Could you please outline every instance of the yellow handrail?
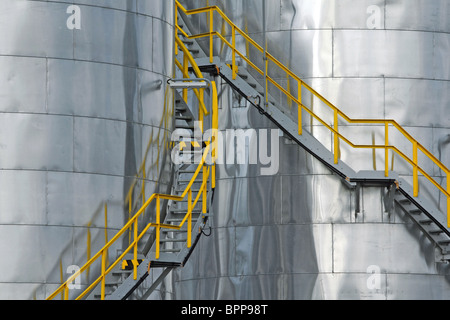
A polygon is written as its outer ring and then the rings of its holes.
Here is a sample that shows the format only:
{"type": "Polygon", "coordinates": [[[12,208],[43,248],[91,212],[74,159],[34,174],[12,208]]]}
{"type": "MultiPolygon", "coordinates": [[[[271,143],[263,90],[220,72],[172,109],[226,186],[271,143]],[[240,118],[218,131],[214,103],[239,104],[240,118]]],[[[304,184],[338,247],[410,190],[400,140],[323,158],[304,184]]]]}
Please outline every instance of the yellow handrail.
{"type": "MultiPolygon", "coordinates": [[[[318,121],[333,134],[333,151],[335,164],[339,163],[339,144],[341,139],[353,148],[362,149],[385,149],[385,176],[389,177],[389,150],[395,152],[408,162],[413,168],[413,181],[414,197],[419,196],[419,182],[418,178],[419,172],[430,181],[447,199],[447,223],[450,228],[450,170],[395,121],[388,119],[352,119],[345,114],[311,87],[268,52],[266,52],[267,59],[264,64],[264,70],[262,70],[244,54],[236,48],[236,34],[240,35],[248,45],[250,44],[260,52],[264,53],[265,49],[238,27],[227,17],[219,7],[212,6],[191,10],[186,9],[176,0],[176,11],[181,10],[186,16],[208,13],[209,17],[209,31],[190,36],[176,23],[177,34],[179,32],[189,39],[210,38],[209,55],[210,59],[213,63],[213,41],[215,36],[231,49],[232,55],[231,67],[234,79],[237,75],[236,54],[240,57],[252,68],[261,75],[265,75],[265,92],[268,92],[268,83],[273,84],[281,93],[285,95],[288,101],[294,101],[298,107],[298,132],[301,136],[303,131],[302,124],[302,112],[306,111],[310,116],[318,121]],[[339,122],[340,118],[350,124],[376,124],[383,125],[385,134],[383,145],[362,145],[354,144],[339,131],[339,122]],[[333,123],[330,125],[313,111],[302,103],[302,92],[304,88],[321,101],[333,112],[333,123]],[[291,78],[298,83],[298,96],[296,97],[269,76],[269,61],[286,73],[287,80],[291,78]],[[446,189],[426,172],[418,163],[418,151],[420,151],[430,160],[442,170],[447,179],[446,189]],[[409,157],[398,148],[390,144],[389,136],[391,127],[396,129],[411,142],[413,151],[413,159],[409,157]],[[214,31],[214,13],[218,14],[231,28],[231,43],[223,36],[223,32],[214,31]]],[[[266,103],[269,97],[266,95],[266,103]]]]}
{"type": "MultiPolygon", "coordinates": [[[[206,214],[206,202],[207,183],[211,180],[211,187],[215,189],[215,173],[216,147],[217,142],[215,133],[218,129],[218,107],[217,90],[214,80],[211,84],[212,105],[211,110],[213,135],[204,150],[201,162],[197,166],[196,170],[181,196],[177,196],[161,194],[154,194],[147,200],[136,214],[126,223],[124,227],[75,273],[68,278],[64,283],[47,298],[47,300],[52,300],[60,293],[66,301],[69,297],[69,285],[84,272],[90,269],[93,263],[101,259],[101,269],[100,276],[87,287],[81,294],[76,297],[77,300],[81,299],[101,282],[101,299],[104,300],[105,296],[105,283],[106,277],[124,258],[127,253],[133,250],[133,276],[136,281],[138,264],[137,257],[138,243],[150,228],[155,228],[156,232],[155,249],[155,258],[159,260],[160,254],[160,235],[161,229],[165,229],[180,230],[187,222],[187,248],[191,247],[192,243],[192,211],[202,195],[203,197],[202,213],[206,214]],[[160,200],[170,200],[178,202],[184,200],[187,195],[188,201],[188,211],[179,225],[170,225],[161,223],[160,200]],[[107,267],[107,257],[108,249],[119,240],[122,235],[133,227],[133,241],[114,262],[107,267]],[[153,201],[156,201],[156,213],[155,222],[148,223],[140,233],[138,231],[138,218],[142,216],[153,201]],[[192,187],[197,178],[202,173],[202,184],[194,200],[192,187]],[[206,161],[211,152],[212,158],[212,165],[207,168],[206,161]]],[[[182,50],[184,54],[184,58],[187,62],[182,65],[176,59],[176,64],[188,79],[188,63],[190,63],[195,73],[198,78],[203,78],[202,74],[188,50],[180,40],[176,37],[176,50],[182,50]]],[[[199,112],[201,117],[209,114],[206,109],[204,101],[204,95],[202,91],[196,91],[196,95],[199,100],[200,108],[199,112]]]]}
{"type": "MultiPolygon", "coordinates": [[[[133,249],[133,269],[134,279],[136,279],[137,273],[137,248],[139,240],[143,237],[150,227],[156,228],[156,238],[159,239],[160,229],[163,228],[167,229],[180,230],[189,218],[192,219],[192,209],[197,203],[200,197],[205,190],[205,185],[207,181],[204,176],[202,185],[194,201],[192,203],[192,186],[203,168],[211,145],[209,145],[205,148],[202,160],[198,165],[196,170],[190,182],[181,196],[177,196],[160,194],[153,194],[140,209],[125,225],[107,244],[82,267],[70,277],[53,293],[46,300],[51,300],[57,295],[64,291],[64,299],[68,299],[69,285],[95,262],[102,257],[101,266],[101,275],[86,289],[75,299],[78,300],[82,298],[88,293],[100,282],[102,282],[101,293],[101,299],[103,300],[105,296],[105,283],[106,275],[110,273],[118,263],[122,261],[126,254],[133,249]],[[160,223],[160,199],[176,201],[183,201],[187,194],[189,198],[188,204],[190,208],[182,221],[179,225],[169,225],[160,223]],[[134,227],[134,240],[124,252],[106,270],[106,252],[130,227],[134,227]],[[145,211],[154,200],[156,200],[156,223],[148,223],[138,236],[138,219],[145,211]]],[[[159,259],[159,241],[156,241],[156,247],[155,258],[159,259]]],[[[190,231],[188,228],[188,248],[191,244],[190,231]]],[[[208,168],[205,175],[209,178],[210,172],[208,168]]],[[[192,222],[189,220],[188,223],[192,222]]]]}

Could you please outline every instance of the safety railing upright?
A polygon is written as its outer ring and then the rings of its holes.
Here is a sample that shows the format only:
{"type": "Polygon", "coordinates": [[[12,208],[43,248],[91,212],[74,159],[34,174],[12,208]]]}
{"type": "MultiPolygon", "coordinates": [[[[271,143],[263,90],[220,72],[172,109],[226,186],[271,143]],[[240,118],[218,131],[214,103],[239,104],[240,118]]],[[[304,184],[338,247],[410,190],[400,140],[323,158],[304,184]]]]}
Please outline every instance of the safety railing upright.
{"type": "Polygon", "coordinates": [[[177,31],[188,39],[209,39],[209,50],[208,54],[211,64],[214,59],[214,40],[219,39],[231,52],[231,67],[233,80],[237,78],[238,70],[237,59],[238,57],[247,64],[248,68],[252,69],[263,78],[263,84],[265,92],[265,104],[269,104],[269,84],[285,97],[288,102],[294,102],[298,108],[297,112],[298,130],[299,135],[303,135],[303,115],[305,111],[311,118],[316,120],[332,134],[334,161],[337,165],[340,155],[340,140],[345,142],[354,149],[369,149],[373,150],[384,149],[384,168],[385,176],[389,178],[389,151],[396,153],[412,167],[414,197],[419,196],[419,174],[421,174],[437,188],[446,198],[447,223],[450,228],[450,171],[446,166],[394,120],[386,119],[352,119],[325,98],[266,50],[241,29],[217,6],[210,6],[191,10],[187,10],[176,0],[177,17],[179,12],[189,16],[205,14],[207,30],[198,34],[188,35],[179,25],[177,19],[176,24],[177,31]],[[347,138],[340,130],[341,126],[340,121],[354,125],[378,125],[384,128],[384,144],[358,144],[351,141],[355,137],[347,138]],[[332,113],[331,121],[327,121],[303,101],[302,96],[305,91],[309,92],[311,96],[321,101],[332,113]],[[419,165],[419,151],[430,161],[440,169],[447,182],[447,186],[443,186],[424,169],[423,165],[419,165]],[[400,147],[391,144],[393,133],[393,128],[411,143],[412,157],[408,156],[400,147]],[[252,60],[245,54],[237,49],[237,37],[245,42],[248,53],[250,45],[263,56],[258,61],[252,60]],[[278,73],[284,74],[288,84],[297,83],[297,93],[293,95],[290,84],[286,89],[269,75],[278,73]],[[224,35],[224,23],[232,33],[224,35]],[[221,20],[222,25],[217,24],[217,19],[221,20]],[[220,28],[220,31],[215,31],[216,27],[220,28]],[[262,67],[257,66],[262,63],[262,67]]]}
{"type": "MultiPolygon", "coordinates": [[[[94,264],[99,265],[99,276],[86,287],[82,293],[76,296],[74,300],[80,300],[87,296],[100,283],[100,299],[105,300],[106,277],[118,264],[122,262],[127,254],[132,253],[133,277],[137,279],[138,255],[138,248],[139,242],[151,228],[155,229],[156,238],[155,243],[155,259],[160,259],[160,241],[161,229],[179,230],[187,223],[187,237],[186,244],[189,249],[192,244],[192,228],[193,210],[202,196],[202,213],[206,215],[207,193],[207,183],[211,182],[211,189],[215,188],[216,133],[218,129],[218,111],[217,90],[215,82],[210,81],[212,101],[211,110],[207,111],[203,89],[194,90],[196,96],[199,100],[199,119],[203,119],[207,114],[211,116],[211,128],[213,132],[209,141],[203,141],[206,145],[201,159],[190,181],[185,188],[181,196],[158,194],[153,194],[115,236],[110,240],[78,270],[56,289],[46,300],[53,300],[57,295],[61,295],[63,300],[68,300],[70,287],[78,277],[92,269],[94,264]],[[188,207],[186,215],[178,225],[164,224],[161,218],[161,200],[171,200],[175,202],[182,202],[187,198],[188,207]],[[129,229],[132,229],[132,236],[133,240],[114,262],[108,264],[108,250],[115,244],[119,242],[129,229]],[[139,222],[151,204],[155,204],[155,221],[147,223],[139,232],[139,222]],[[193,185],[200,175],[203,179],[199,191],[194,191],[193,185]]],[[[188,69],[193,68],[196,78],[203,79],[202,74],[189,51],[181,41],[176,39],[176,51],[183,51],[183,64],[176,60],[175,65],[179,67],[185,77],[189,78],[188,69]]]]}

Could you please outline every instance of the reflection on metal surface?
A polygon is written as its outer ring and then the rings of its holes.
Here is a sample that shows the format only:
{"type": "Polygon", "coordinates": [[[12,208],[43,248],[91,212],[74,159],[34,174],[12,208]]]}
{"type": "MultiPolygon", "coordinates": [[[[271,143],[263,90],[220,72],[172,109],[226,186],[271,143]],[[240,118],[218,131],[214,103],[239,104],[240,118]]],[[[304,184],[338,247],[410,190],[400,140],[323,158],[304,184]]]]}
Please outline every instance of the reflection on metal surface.
{"type": "MultiPolygon", "coordinates": [[[[168,146],[173,124],[171,91],[167,89],[166,81],[172,76],[173,26],[173,3],[169,1],[91,1],[87,0],[63,1],[25,1],[5,0],[0,3],[0,172],[0,226],[1,230],[0,255],[9,257],[0,263],[0,299],[43,299],[71,275],[66,272],[69,266],[82,266],[128,219],[129,207],[138,206],[154,192],[166,192],[170,186],[171,168],[168,146]]],[[[122,245],[111,247],[108,253],[109,258],[115,258],[122,245]]],[[[92,268],[88,276],[80,278],[82,286],[96,275],[92,268]]]]}
{"type": "MultiPolygon", "coordinates": [[[[167,79],[173,77],[173,1],[28,1],[4,0],[0,3],[0,171],[0,254],[9,258],[0,260],[0,299],[44,298],[69,276],[67,267],[82,264],[122,227],[133,208],[138,206],[154,192],[165,192],[170,186],[170,154],[167,147],[173,123],[167,79]]],[[[449,267],[435,262],[435,247],[396,206],[387,210],[384,201],[388,190],[366,185],[350,190],[322,164],[285,137],[280,137],[280,171],[273,177],[261,176],[258,165],[220,165],[217,174],[217,188],[211,237],[202,239],[188,264],[149,298],[206,299],[450,299],[449,267]]],[[[447,0],[427,1],[339,0],[294,0],[266,1],[268,16],[262,20],[262,0],[183,0],[188,10],[208,5],[219,5],[227,15],[261,45],[265,42],[262,22],[266,20],[268,51],[352,118],[376,118],[395,119],[445,164],[450,163],[450,112],[449,84],[450,10],[447,0]]],[[[248,105],[242,105],[228,87],[222,84],[220,130],[275,127],[248,105]]],[[[356,151],[340,144],[341,159],[351,159],[355,170],[385,168],[384,152],[356,151]]],[[[419,179],[420,189],[445,211],[446,199],[425,179],[419,179]]],[[[333,147],[333,137],[309,117],[302,119],[326,146],[333,147]]],[[[393,156],[389,161],[390,167],[412,182],[408,162],[393,156]]],[[[369,139],[358,143],[383,143],[383,126],[363,129],[369,139]]],[[[296,86],[283,73],[269,74],[283,87],[294,92],[296,86]]],[[[427,164],[424,169],[443,185],[448,182],[439,167],[427,164]]],[[[213,46],[216,55],[227,61],[231,58],[231,51],[218,41],[213,46]]],[[[409,143],[399,134],[391,137],[409,157],[414,155],[409,143]]],[[[250,57],[256,54],[241,36],[235,38],[237,46],[250,57]]],[[[292,104],[280,95],[273,96],[285,106],[285,111],[296,117],[292,104]]],[[[206,17],[191,22],[201,30],[210,22],[206,17]]],[[[231,30],[224,24],[219,27],[221,35],[230,39],[231,30]]],[[[350,125],[340,127],[340,132],[352,134],[356,128],[350,125]]],[[[310,106],[319,113],[321,106],[311,95],[310,106]]],[[[107,253],[112,257],[123,247],[118,244],[107,253]]],[[[202,46],[210,45],[206,40],[198,42],[202,46]]]]}
{"type": "MultiPolygon", "coordinates": [[[[173,295],[180,299],[410,299],[449,299],[448,265],[435,263],[435,247],[398,207],[387,211],[384,204],[386,189],[362,185],[355,190],[348,190],[340,180],[304,151],[282,137],[279,175],[272,177],[261,177],[254,167],[240,168],[223,165],[219,167],[214,226],[211,238],[202,240],[187,267],[173,275],[173,295]]],[[[406,1],[342,1],[284,0],[280,2],[266,1],[269,14],[267,26],[268,50],[352,118],[376,118],[395,119],[444,163],[448,164],[449,99],[446,88],[449,80],[447,51],[449,42],[449,8],[445,1],[416,1],[412,4],[406,1]]],[[[262,10],[261,1],[186,1],[181,1],[189,10],[208,5],[217,5],[236,23],[261,45],[263,41],[262,10]]],[[[221,99],[220,129],[273,127],[256,112],[246,107],[236,108],[233,96],[226,87],[221,99]]],[[[356,170],[384,168],[384,152],[359,154],[341,144],[341,158],[351,158],[356,170]]],[[[446,212],[446,200],[428,183],[419,179],[420,191],[430,196],[446,212]]],[[[400,157],[390,158],[389,165],[412,182],[411,172],[400,157]]],[[[383,143],[383,128],[366,128],[368,140],[357,143],[383,143]]],[[[425,169],[444,186],[446,178],[439,167],[427,164],[425,169]]],[[[214,45],[215,54],[230,62],[232,53],[217,41],[214,45]]],[[[400,134],[390,138],[400,145],[405,154],[413,156],[413,150],[400,134]]],[[[193,32],[207,29],[209,19],[204,18],[192,20],[193,32]]],[[[240,36],[235,40],[240,51],[256,57],[240,36]]],[[[231,30],[220,26],[220,20],[214,20],[222,35],[231,41],[231,30]]],[[[288,85],[284,75],[271,74],[284,86],[288,85]]],[[[332,137],[323,134],[323,142],[331,147],[332,137]]],[[[355,128],[342,126],[340,130],[351,133],[355,128]]],[[[207,39],[199,43],[206,47],[210,44],[207,39]]],[[[320,126],[314,128],[320,135],[320,126]]]]}

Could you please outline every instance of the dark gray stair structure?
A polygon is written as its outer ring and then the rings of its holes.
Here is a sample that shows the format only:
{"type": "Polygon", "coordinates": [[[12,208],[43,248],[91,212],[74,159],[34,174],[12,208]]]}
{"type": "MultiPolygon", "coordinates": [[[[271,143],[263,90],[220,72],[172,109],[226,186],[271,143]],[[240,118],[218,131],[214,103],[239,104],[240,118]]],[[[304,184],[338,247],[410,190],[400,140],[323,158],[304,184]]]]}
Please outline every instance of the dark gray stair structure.
{"type": "MultiPolygon", "coordinates": [[[[118,264],[112,272],[107,275],[105,283],[105,300],[145,300],[161,283],[168,274],[174,269],[185,265],[204,231],[208,226],[213,192],[210,181],[208,181],[207,190],[207,214],[202,212],[202,197],[200,197],[196,205],[192,210],[192,242],[191,247],[187,247],[187,222],[178,230],[161,228],[160,239],[160,257],[156,259],[156,250],[155,233],[150,233],[146,240],[147,244],[141,247],[143,252],[138,253],[137,277],[134,279],[132,263],[133,254],[128,253],[123,260],[129,263],[118,264]],[[149,270],[156,269],[161,269],[154,273],[152,281],[146,281],[149,275],[149,270]]],[[[187,147],[178,153],[183,156],[184,162],[174,165],[173,185],[171,195],[181,196],[192,179],[198,167],[198,159],[202,157],[204,146],[197,148],[190,147],[193,139],[188,138],[185,142],[187,147]]],[[[193,132],[196,119],[189,107],[182,98],[180,93],[175,90],[175,129],[181,129],[188,130],[191,137],[195,137],[193,132]]],[[[168,201],[163,224],[179,226],[188,211],[188,195],[181,201],[168,201]]],[[[203,182],[201,171],[193,183],[191,190],[194,200],[203,182]]],[[[90,293],[87,299],[100,299],[100,285],[90,293]]],[[[120,256],[121,252],[116,255],[120,256]]]]}

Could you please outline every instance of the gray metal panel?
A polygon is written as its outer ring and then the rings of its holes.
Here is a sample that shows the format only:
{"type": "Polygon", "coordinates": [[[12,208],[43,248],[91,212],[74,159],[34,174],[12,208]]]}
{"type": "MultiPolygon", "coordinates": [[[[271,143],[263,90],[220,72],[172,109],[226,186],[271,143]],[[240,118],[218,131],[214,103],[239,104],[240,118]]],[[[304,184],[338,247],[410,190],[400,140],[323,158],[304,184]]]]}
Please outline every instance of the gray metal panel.
{"type": "Polygon", "coordinates": [[[37,1],[25,1],[5,0],[0,3],[0,45],[0,55],[7,55],[68,58],[73,58],[73,32],[65,28],[67,16],[65,13],[67,8],[67,4],[39,2],[37,1]]]}
{"type": "MultiPolygon", "coordinates": [[[[368,7],[372,5],[383,6],[384,0],[378,0],[374,1],[368,0],[359,1],[343,0],[330,2],[326,0],[281,0],[282,13],[281,16],[281,28],[284,29],[339,29],[345,28],[356,29],[367,29],[367,16],[366,14],[368,7]]],[[[384,17],[383,11],[381,17],[384,17]]]]}
{"type": "Polygon", "coordinates": [[[2,170],[0,173],[0,181],[3,181],[0,185],[0,224],[5,225],[12,225],[33,224],[42,225],[47,222],[47,216],[46,189],[41,187],[47,185],[47,176],[45,172],[31,171],[22,171],[10,170],[6,171],[2,170]]]}
{"type": "MultiPolygon", "coordinates": [[[[0,282],[19,282],[23,283],[45,281],[47,277],[47,272],[53,269],[53,265],[58,265],[59,262],[56,256],[51,252],[61,252],[72,240],[72,228],[57,228],[45,226],[0,225],[0,230],[3,237],[9,240],[0,242],[0,251],[9,258],[0,260],[0,266],[2,273],[0,276],[0,282]],[[20,254],[17,254],[16,248],[20,248],[20,254]]],[[[59,280],[59,272],[51,274],[48,280],[52,281],[59,280]]],[[[31,293],[21,293],[22,298],[31,293]]]]}
{"type": "Polygon", "coordinates": [[[282,186],[281,190],[282,196],[282,201],[281,205],[282,213],[282,224],[323,223],[328,223],[332,222],[339,223],[344,223],[352,221],[352,210],[348,210],[353,207],[351,191],[340,181],[332,175],[293,175],[282,177],[282,186]]]}
{"type": "Polygon", "coordinates": [[[98,173],[116,175],[124,171],[125,162],[126,140],[125,141],[126,123],[117,121],[109,121],[101,119],[87,118],[76,118],[74,122],[74,170],[78,172],[93,173],[98,173]]]}
{"type": "Polygon", "coordinates": [[[156,18],[167,22],[172,25],[174,13],[174,8],[175,6],[173,1],[137,1],[137,12],[141,14],[151,16],[156,18]]]}
{"type": "MultiPolygon", "coordinates": [[[[450,33],[434,33],[434,64],[433,68],[434,72],[434,78],[437,79],[448,80],[450,77],[450,64],[447,53],[449,52],[450,48],[450,33]]],[[[448,27],[447,31],[450,30],[448,27]]],[[[447,16],[447,21],[449,20],[447,16]]]]}
{"type": "Polygon", "coordinates": [[[415,235],[402,224],[391,224],[366,223],[362,224],[336,224],[333,229],[334,267],[334,272],[344,272],[348,273],[357,272],[365,273],[370,265],[376,265],[380,267],[382,272],[395,273],[423,273],[432,274],[436,272],[434,260],[434,251],[433,246],[429,240],[424,237],[419,239],[420,231],[416,228],[415,235]]]}
{"type": "Polygon", "coordinates": [[[126,108],[130,108],[133,113],[133,101],[135,97],[128,94],[125,89],[130,85],[130,82],[136,81],[136,70],[112,65],[70,60],[49,60],[48,64],[49,86],[49,94],[48,109],[49,113],[73,115],[121,120],[127,120],[126,115],[126,108]],[[111,91],[111,88],[123,89],[111,91]]]}
{"type": "Polygon", "coordinates": [[[134,12],[136,12],[136,2],[133,0],[119,0],[121,1],[116,0],[110,1],[112,0],[98,0],[94,1],[90,0],[61,0],[58,2],[64,2],[72,4],[80,5],[99,6],[97,7],[109,8],[127,11],[134,12]]]}
{"type": "Polygon", "coordinates": [[[423,33],[403,31],[367,30],[368,31],[359,30],[355,31],[351,30],[336,30],[334,33],[334,75],[338,77],[390,77],[423,78],[432,79],[435,77],[433,60],[422,58],[433,56],[434,50],[434,35],[431,33],[423,33]],[[411,52],[417,53],[412,56],[411,52]]]}
{"type": "MultiPolygon", "coordinates": [[[[385,110],[385,105],[381,101],[385,93],[385,87],[387,91],[391,87],[384,83],[392,79],[370,78],[313,78],[307,80],[307,83],[328,100],[351,118],[356,119],[360,118],[379,119],[384,117],[386,112],[392,108],[385,110]]],[[[326,108],[322,103],[315,101],[313,110],[320,110],[321,107],[326,108]]],[[[297,86],[293,83],[291,86],[291,92],[296,92],[297,86]]],[[[304,103],[309,106],[311,104],[307,99],[304,103]]],[[[307,116],[306,111],[304,113],[305,119],[307,116]]]]}
{"type": "Polygon", "coordinates": [[[386,111],[386,117],[394,119],[405,126],[449,127],[450,121],[450,115],[446,111],[450,106],[450,96],[441,93],[450,91],[450,85],[449,81],[424,80],[404,79],[386,79],[386,93],[385,97],[387,106],[386,111]],[[417,115],[411,118],[411,114],[417,115]]]}
{"type": "Polygon", "coordinates": [[[3,169],[23,169],[46,170],[72,170],[73,166],[73,126],[71,118],[62,116],[56,116],[21,114],[14,114],[2,113],[0,116],[0,143],[3,156],[0,159],[0,167],[3,169]]]}
{"type": "Polygon", "coordinates": [[[42,113],[46,112],[46,99],[42,92],[46,92],[46,85],[47,81],[46,72],[46,59],[31,59],[19,57],[0,56],[0,68],[2,71],[0,74],[0,103],[3,112],[25,112],[42,113]]]}
{"type": "Polygon", "coordinates": [[[51,225],[89,226],[103,228],[105,224],[104,216],[105,204],[107,205],[108,221],[108,228],[115,228],[120,229],[123,225],[125,217],[122,204],[123,200],[123,194],[125,187],[123,177],[100,175],[96,174],[62,173],[48,172],[47,198],[48,208],[47,219],[47,223],[51,225]]]}
{"type": "Polygon", "coordinates": [[[450,297],[448,290],[449,283],[448,276],[442,275],[405,274],[387,274],[387,282],[389,286],[387,292],[387,298],[391,300],[418,300],[422,299],[433,300],[448,300],[450,297]],[[420,287],[420,291],[416,289],[420,287]]]}
{"type": "Polygon", "coordinates": [[[447,32],[450,30],[449,9],[449,3],[445,0],[437,0],[432,2],[425,0],[401,0],[397,1],[389,0],[386,3],[386,29],[395,29],[418,30],[440,32],[447,32]]]}
{"type": "Polygon", "coordinates": [[[173,26],[165,22],[158,19],[153,19],[153,33],[159,35],[153,39],[153,55],[159,58],[153,59],[153,66],[152,70],[157,73],[171,76],[173,72],[172,68],[173,64],[174,42],[170,41],[167,41],[167,39],[171,39],[173,35],[173,26]]]}
{"type": "Polygon", "coordinates": [[[138,54],[136,29],[137,21],[137,16],[134,14],[116,10],[106,10],[102,8],[83,6],[83,28],[74,33],[74,57],[75,59],[117,64],[133,67],[138,67],[138,54]]]}

